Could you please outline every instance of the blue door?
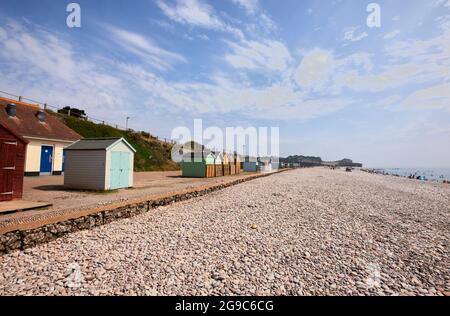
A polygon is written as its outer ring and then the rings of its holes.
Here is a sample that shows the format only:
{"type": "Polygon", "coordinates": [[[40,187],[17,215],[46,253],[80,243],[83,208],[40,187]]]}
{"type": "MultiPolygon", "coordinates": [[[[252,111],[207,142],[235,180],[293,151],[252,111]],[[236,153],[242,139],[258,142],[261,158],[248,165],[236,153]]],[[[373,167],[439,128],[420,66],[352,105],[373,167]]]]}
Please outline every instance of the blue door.
{"type": "Polygon", "coordinates": [[[110,189],[112,190],[120,188],[120,169],[121,157],[120,152],[112,152],[111,154],[111,158],[110,179],[110,189]]]}
{"type": "Polygon", "coordinates": [[[130,158],[130,154],[125,152],[111,152],[111,156],[110,179],[110,189],[112,190],[122,188],[129,188],[129,173],[130,171],[129,166],[130,158]]]}
{"type": "Polygon", "coordinates": [[[51,174],[52,170],[53,152],[53,147],[51,146],[42,146],[41,149],[41,156],[40,169],[40,173],[45,174],[51,174]]]}
{"type": "Polygon", "coordinates": [[[64,147],[63,152],[62,167],[62,172],[66,171],[65,170],[65,166],[66,154],[66,150],[64,147]]]}
{"type": "Polygon", "coordinates": [[[130,154],[125,152],[121,152],[121,167],[120,180],[120,184],[121,188],[128,188],[129,186],[129,158],[130,154]]]}

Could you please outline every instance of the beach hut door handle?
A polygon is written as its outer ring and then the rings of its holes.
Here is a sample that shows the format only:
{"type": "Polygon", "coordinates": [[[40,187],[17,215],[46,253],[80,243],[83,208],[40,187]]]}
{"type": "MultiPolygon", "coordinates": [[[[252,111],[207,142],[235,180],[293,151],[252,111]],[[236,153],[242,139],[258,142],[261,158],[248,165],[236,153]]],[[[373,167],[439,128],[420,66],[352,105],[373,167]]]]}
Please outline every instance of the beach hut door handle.
{"type": "Polygon", "coordinates": [[[4,193],[0,193],[0,195],[13,195],[13,192],[6,192],[4,193]]]}
{"type": "Polygon", "coordinates": [[[15,166],[13,167],[4,167],[1,169],[6,170],[15,170],[15,166]]]}

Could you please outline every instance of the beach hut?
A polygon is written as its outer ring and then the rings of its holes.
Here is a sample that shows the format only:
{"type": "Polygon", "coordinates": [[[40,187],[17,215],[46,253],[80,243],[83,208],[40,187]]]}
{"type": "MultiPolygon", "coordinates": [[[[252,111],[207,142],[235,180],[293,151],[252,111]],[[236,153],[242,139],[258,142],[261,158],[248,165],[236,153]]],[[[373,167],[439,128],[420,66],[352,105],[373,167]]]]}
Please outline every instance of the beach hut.
{"type": "Polygon", "coordinates": [[[182,167],[182,177],[201,178],[210,178],[215,176],[215,157],[212,152],[202,151],[188,153],[183,156],[182,167]]]}
{"type": "Polygon", "coordinates": [[[236,165],[234,163],[230,163],[229,165],[230,169],[230,175],[235,175],[236,173],[236,165]]]}
{"type": "Polygon", "coordinates": [[[64,180],[65,187],[70,189],[93,190],[112,190],[124,188],[128,188],[133,186],[133,170],[135,149],[123,138],[97,138],[93,139],[83,139],[76,142],[66,149],[66,156],[64,180]]]}
{"type": "Polygon", "coordinates": [[[240,156],[236,153],[234,153],[230,162],[230,173],[231,175],[240,174],[241,170],[241,161],[240,156]]]}
{"type": "Polygon", "coordinates": [[[257,170],[257,162],[244,162],[244,169],[243,167],[244,172],[256,172],[257,170]]]}
{"type": "Polygon", "coordinates": [[[0,202],[13,200],[22,198],[23,192],[23,183],[25,164],[25,155],[27,144],[30,142],[14,131],[6,126],[0,123],[0,198],[0,202]]]}
{"type": "Polygon", "coordinates": [[[243,168],[244,172],[257,172],[258,164],[258,160],[254,158],[251,158],[247,156],[243,164],[243,168]]]}
{"type": "Polygon", "coordinates": [[[223,153],[222,165],[223,167],[223,175],[225,176],[229,176],[231,174],[230,169],[230,161],[231,161],[230,157],[227,153],[223,153]]]}
{"type": "Polygon", "coordinates": [[[230,155],[230,160],[229,164],[230,168],[230,175],[235,175],[236,173],[236,162],[235,157],[236,159],[236,155],[235,153],[232,155],[230,155]]]}
{"type": "Polygon", "coordinates": [[[234,162],[236,170],[236,174],[240,174],[241,172],[241,165],[242,163],[241,158],[239,154],[235,153],[234,158],[234,162]]]}
{"type": "Polygon", "coordinates": [[[215,176],[218,177],[222,177],[223,175],[223,154],[220,152],[216,153],[212,153],[215,155],[215,176]]]}

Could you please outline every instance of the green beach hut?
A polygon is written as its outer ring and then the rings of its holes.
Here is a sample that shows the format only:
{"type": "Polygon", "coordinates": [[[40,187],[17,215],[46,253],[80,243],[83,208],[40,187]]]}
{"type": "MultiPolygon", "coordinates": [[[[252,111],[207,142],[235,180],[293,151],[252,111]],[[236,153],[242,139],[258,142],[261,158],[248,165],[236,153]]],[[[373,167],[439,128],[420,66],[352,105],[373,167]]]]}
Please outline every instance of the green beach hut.
{"type": "Polygon", "coordinates": [[[181,164],[182,170],[182,176],[192,178],[205,178],[214,177],[215,157],[211,152],[202,151],[200,152],[194,152],[188,153],[183,156],[183,160],[181,164]]]}

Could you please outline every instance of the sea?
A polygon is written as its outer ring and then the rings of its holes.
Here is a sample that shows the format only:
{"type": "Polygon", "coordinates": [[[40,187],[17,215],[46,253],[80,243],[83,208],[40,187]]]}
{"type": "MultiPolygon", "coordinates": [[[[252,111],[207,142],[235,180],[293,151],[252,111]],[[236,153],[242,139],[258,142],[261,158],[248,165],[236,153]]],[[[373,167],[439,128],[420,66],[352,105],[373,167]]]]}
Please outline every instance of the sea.
{"type": "Polygon", "coordinates": [[[415,175],[415,177],[422,176],[426,179],[432,181],[438,181],[440,182],[445,180],[450,181],[450,168],[443,169],[433,168],[377,168],[376,170],[389,174],[403,177],[407,177],[411,175],[415,175]]]}

